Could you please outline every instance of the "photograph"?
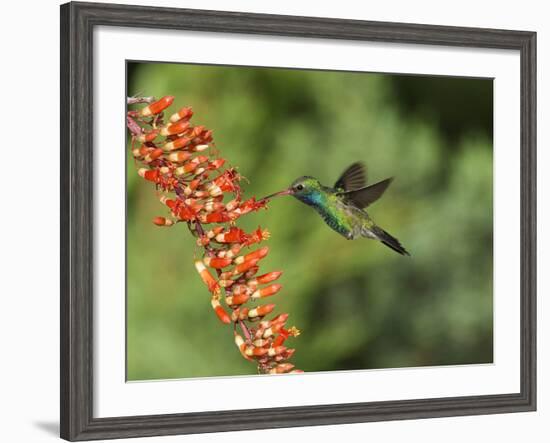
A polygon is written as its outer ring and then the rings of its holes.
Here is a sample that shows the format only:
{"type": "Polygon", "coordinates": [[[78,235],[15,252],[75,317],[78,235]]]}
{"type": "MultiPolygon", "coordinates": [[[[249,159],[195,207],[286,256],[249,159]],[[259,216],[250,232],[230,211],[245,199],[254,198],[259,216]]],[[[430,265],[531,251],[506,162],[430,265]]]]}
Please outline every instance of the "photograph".
{"type": "MultiPolygon", "coordinates": [[[[427,434],[410,430],[419,423],[450,426],[454,420],[474,420],[488,432],[464,425],[451,434],[462,440],[477,435],[522,438],[525,426],[486,427],[502,413],[509,423],[537,415],[537,332],[537,117],[537,23],[528,20],[498,21],[494,8],[450,20],[436,14],[430,19],[400,14],[393,8],[381,16],[353,7],[321,12],[274,9],[253,11],[218,8],[73,2],[61,5],[57,41],[60,56],[59,305],[59,388],[59,436],[71,441],[213,433],[264,435],[300,428],[369,429],[387,439],[387,430],[404,425],[400,437],[427,434]]],[[[25,120],[43,126],[50,118],[25,120]]]]}
{"type": "Polygon", "coordinates": [[[352,371],[493,363],[493,78],[484,78],[320,70],[274,67],[126,61],[126,381],[288,374],[298,377],[325,371],[352,371]]]}

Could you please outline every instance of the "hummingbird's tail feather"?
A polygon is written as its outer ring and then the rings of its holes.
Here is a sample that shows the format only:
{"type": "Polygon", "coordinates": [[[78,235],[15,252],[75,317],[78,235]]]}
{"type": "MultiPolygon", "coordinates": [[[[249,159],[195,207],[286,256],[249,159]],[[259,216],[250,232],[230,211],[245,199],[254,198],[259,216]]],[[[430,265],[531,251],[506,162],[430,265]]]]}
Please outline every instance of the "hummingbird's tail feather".
{"type": "Polygon", "coordinates": [[[397,239],[381,228],[376,225],[372,230],[373,235],[374,234],[375,238],[382,242],[385,245],[400,254],[410,256],[410,254],[401,244],[397,239]]]}

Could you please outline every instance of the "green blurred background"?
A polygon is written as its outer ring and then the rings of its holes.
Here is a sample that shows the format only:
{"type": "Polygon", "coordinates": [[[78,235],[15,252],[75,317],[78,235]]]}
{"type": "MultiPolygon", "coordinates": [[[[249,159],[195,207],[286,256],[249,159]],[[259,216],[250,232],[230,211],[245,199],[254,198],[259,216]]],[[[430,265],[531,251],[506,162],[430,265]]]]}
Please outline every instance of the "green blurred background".
{"type": "MultiPolygon", "coordinates": [[[[269,227],[271,252],[263,262],[262,271],[282,269],[284,290],[273,298],[279,312],[290,312],[289,325],[296,324],[303,334],[287,343],[298,349],[292,361],[304,371],[320,371],[481,363],[493,362],[492,287],[492,80],[280,69],[145,63],[128,63],[128,95],[177,96],[171,112],[187,105],[194,107],[193,122],[212,129],[219,152],[250,181],[245,194],[260,197],[284,188],[297,176],[313,175],[329,186],[350,163],[363,160],[369,168],[369,183],[394,175],[395,180],[382,199],[368,209],[375,222],[402,241],[413,257],[404,257],[372,240],[348,241],[328,228],[314,211],[290,197],[272,201],[270,209],[241,218],[243,228],[269,227]]],[[[242,358],[234,346],[231,327],[223,326],[210,310],[209,295],[193,268],[194,241],[184,224],[166,230],[150,223],[155,215],[167,215],[152,186],[138,177],[132,157],[128,154],[127,303],[127,379],[136,380],[255,374],[255,366],[242,358]]]]}

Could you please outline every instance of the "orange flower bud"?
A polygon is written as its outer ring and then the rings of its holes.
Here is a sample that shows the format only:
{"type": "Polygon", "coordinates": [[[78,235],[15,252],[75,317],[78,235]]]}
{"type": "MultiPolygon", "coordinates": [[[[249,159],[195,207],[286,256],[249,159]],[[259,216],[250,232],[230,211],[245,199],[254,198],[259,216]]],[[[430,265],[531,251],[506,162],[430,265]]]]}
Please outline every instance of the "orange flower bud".
{"type": "Polygon", "coordinates": [[[270,321],[273,323],[280,323],[284,324],[290,315],[287,313],[281,313],[283,314],[280,314],[270,321]]]}
{"type": "Polygon", "coordinates": [[[193,114],[192,108],[190,107],[184,107],[179,110],[179,111],[175,113],[170,117],[170,122],[174,123],[180,120],[185,119],[189,120],[193,114]]]}
{"type": "Polygon", "coordinates": [[[216,298],[212,298],[211,300],[211,304],[219,320],[226,324],[230,324],[231,323],[231,319],[230,317],[220,304],[218,299],[216,298]]]}
{"type": "Polygon", "coordinates": [[[214,278],[210,273],[204,264],[201,260],[196,260],[194,264],[196,269],[204,283],[206,284],[210,292],[216,293],[220,293],[220,288],[218,284],[214,278]]]}
{"type": "Polygon", "coordinates": [[[168,208],[173,209],[174,209],[176,205],[176,201],[171,199],[168,199],[166,196],[162,195],[159,199],[163,205],[164,203],[168,208]]]}
{"type": "Polygon", "coordinates": [[[158,134],[158,130],[153,130],[153,131],[136,136],[135,140],[141,143],[147,143],[151,142],[156,138],[158,134]]]}
{"type": "Polygon", "coordinates": [[[195,162],[189,162],[184,165],[179,167],[174,170],[174,174],[177,176],[181,176],[193,171],[199,165],[195,162]]]}
{"type": "Polygon", "coordinates": [[[190,138],[184,136],[176,139],[169,142],[165,143],[163,147],[164,151],[172,151],[180,149],[186,146],[191,140],[190,138]]]}
{"type": "Polygon", "coordinates": [[[189,188],[192,190],[196,190],[200,183],[200,179],[194,179],[189,184],[189,188]]]}
{"type": "Polygon", "coordinates": [[[289,372],[289,371],[295,367],[293,364],[289,363],[280,363],[269,371],[269,374],[281,374],[289,372]]]}
{"type": "Polygon", "coordinates": [[[213,170],[221,168],[224,164],[225,163],[225,159],[221,159],[221,158],[210,162],[208,168],[209,169],[213,170]]]}
{"type": "Polygon", "coordinates": [[[189,122],[183,120],[178,122],[168,125],[164,127],[160,130],[160,135],[165,136],[180,134],[186,131],[189,127],[189,122]]]}
{"type": "Polygon", "coordinates": [[[269,304],[260,306],[257,307],[249,310],[248,317],[252,319],[253,318],[262,317],[272,312],[276,305],[272,304],[269,304]]]}
{"type": "Polygon", "coordinates": [[[264,284],[269,283],[276,280],[282,275],[282,271],[273,271],[268,273],[267,273],[257,277],[254,279],[250,280],[247,282],[248,286],[253,287],[255,287],[261,284],[264,284]]]}
{"type": "Polygon", "coordinates": [[[140,135],[136,137],[136,140],[142,143],[150,142],[154,140],[157,136],[158,134],[158,130],[152,130],[151,132],[145,133],[140,135]]]}
{"type": "Polygon", "coordinates": [[[239,348],[245,344],[245,343],[244,339],[240,335],[235,332],[234,333],[234,339],[235,343],[239,348]]]}
{"type": "Polygon", "coordinates": [[[246,261],[236,266],[233,271],[234,275],[246,272],[248,270],[253,267],[258,263],[259,259],[251,259],[253,260],[246,261]]]}
{"type": "Polygon", "coordinates": [[[159,171],[155,169],[150,170],[145,168],[141,168],[137,171],[139,175],[146,180],[154,182],[158,182],[159,178],[159,171]]]}
{"type": "Polygon", "coordinates": [[[156,217],[153,219],[153,223],[158,226],[164,226],[169,227],[174,225],[174,221],[170,219],[168,219],[164,217],[156,217]]]}
{"type": "Polygon", "coordinates": [[[270,296],[275,294],[281,290],[282,286],[283,285],[277,284],[273,284],[260,289],[258,289],[252,294],[251,298],[256,299],[270,296]]]}
{"type": "Polygon", "coordinates": [[[275,346],[268,349],[268,355],[270,356],[274,356],[279,355],[286,351],[286,347],[284,346],[275,346]]]}
{"type": "Polygon", "coordinates": [[[225,297],[225,300],[228,306],[229,305],[239,305],[243,304],[247,302],[249,298],[249,295],[245,293],[241,294],[239,294],[225,297]]]}
{"type": "Polygon", "coordinates": [[[279,332],[283,325],[281,324],[272,324],[270,327],[266,328],[262,335],[263,338],[267,338],[270,337],[279,332]]]}
{"type": "Polygon", "coordinates": [[[267,273],[260,276],[255,279],[261,284],[269,283],[270,282],[276,280],[282,275],[282,271],[274,271],[267,273]]]}
{"type": "Polygon", "coordinates": [[[214,257],[204,257],[203,261],[205,265],[216,269],[220,269],[225,267],[232,263],[231,259],[214,257]]]}
{"type": "Polygon", "coordinates": [[[263,258],[268,254],[269,250],[270,249],[266,246],[258,249],[246,255],[235,258],[234,262],[237,264],[245,263],[244,262],[256,259],[259,260],[263,258]]]}
{"type": "Polygon", "coordinates": [[[186,151],[176,151],[178,152],[173,152],[167,155],[166,157],[169,161],[177,163],[182,163],[190,158],[192,154],[186,151]]]}
{"type": "Polygon", "coordinates": [[[245,352],[246,345],[244,340],[240,335],[235,332],[234,333],[234,339],[235,343],[239,350],[241,354],[245,359],[249,361],[253,361],[253,359],[246,355],[245,352]]]}
{"type": "Polygon", "coordinates": [[[204,223],[222,223],[226,222],[230,220],[226,213],[224,212],[215,212],[211,213],[203,214],[200,217],[200,221],[204,223]]]}
{"type": "Polygon", "coordinates": [[[174,173],[176,176],[180,176],[185,174],[191,172],[196,169],[199,164],[204,163],[208,160],[207,157],[203,156],[198,156],[189,161],[182,166],[179,167],[174,170],[174,173]]]}
{"type": "Polygon", "coordinates": [[[149,151],[149,152],[144,158],[144,162],[149,163],[155,160],[160,157],[163,153],[163,150],[161,149],[153,149],[149,151]]]}
{"type": "Polygon", "coordinates": [[[252,346],[247,346],[245,349],[245,354],[248,356],[254,356],[258,357],[266,355],[268,352],[268,350],[264,348],[260,348],[252,346]]]}
{"type": "Polygon", "coordinates": [[[215,184],[210,185],[207,190],[210,196],[218,196],[223,194],[223,190],[217,185],[215,184]]]}
{"type": "Polygon", "coordinates": [[[158,114],[171,105],[174,99],[174,96],[165,96],[157,101],[148,105],[141,109],[140,114],[145,117],[153,115],[158,114]]]}
{"type": "Polygon", "coordinates": [[[225,207],[223,203],[218,201],[211,201],[213,200],[209,201],[205,204],[204,209],[208,212],[212,212],[221,210],[225,207]]]}

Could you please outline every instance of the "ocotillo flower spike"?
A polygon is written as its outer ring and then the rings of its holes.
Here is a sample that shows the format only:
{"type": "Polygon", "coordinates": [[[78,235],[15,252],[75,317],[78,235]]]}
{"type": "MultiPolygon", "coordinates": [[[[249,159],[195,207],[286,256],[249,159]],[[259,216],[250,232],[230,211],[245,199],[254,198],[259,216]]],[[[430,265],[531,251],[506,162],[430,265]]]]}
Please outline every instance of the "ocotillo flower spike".
{"type": "Polygon", "coordinates": [[[275,304],[256,304],[265,298],[275,296],[283,286],[273,282],[281,276],[282,271],[271,271],[257,276],[261,262],[270,250],[266,245],[250,250],[251,246],[269,239],[269,230],[260,228],[248,233],[236,226],[237,220],[244,215],[267,207],[267,200],[243,199],[243,190],[240,185],[241,177],[235,168],[224,168],[226,160],[217,156],[211,129],[191,124],[193,113],[191,107],[183,107],[165,120],[164,113],[174,100],[174,96],[166,96],[160,99],[140,100],[142,108],[127,112],[127,124],[132,136],[131,152],[138,167],[138,175],[155,186],[160,201],[168,215],[153,217],[153,224],[160,227],[172,227],[183,221],[197,238],[196,245],[202,249],[201,257],[195,257],[194,266],[211,295],[211,305],[217,318],[224,324],[232,325],[234,340],[242,357],[257,364],[258,372],[264,374],[300,373],[289,361],[295,350],[282,344],[290,337],[299,336],[299,329],[286,326],[289,313],[280,313],[269,321],[268,317],[275,309],[275,304]]]}

